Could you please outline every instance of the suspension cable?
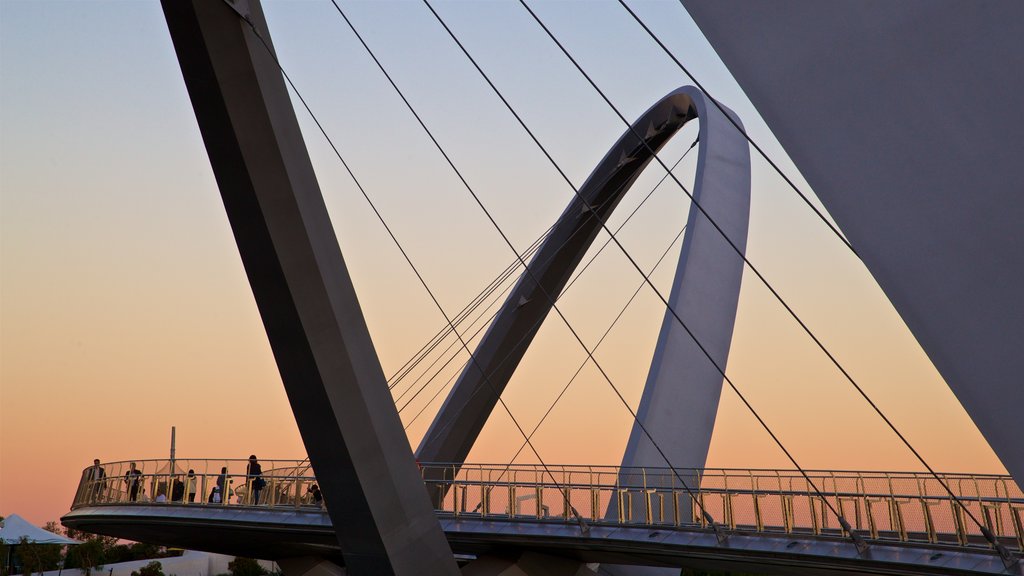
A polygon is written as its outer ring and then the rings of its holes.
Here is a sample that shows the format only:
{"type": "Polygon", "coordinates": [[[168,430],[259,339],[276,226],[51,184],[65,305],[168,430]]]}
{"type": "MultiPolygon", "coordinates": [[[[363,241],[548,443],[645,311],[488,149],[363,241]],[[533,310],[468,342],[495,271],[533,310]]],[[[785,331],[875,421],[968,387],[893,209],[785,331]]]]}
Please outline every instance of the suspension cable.
{"type": "Polygon", "coordinates": [[[618,0],[620,4],[628,11],[633,18],[677,65],[696,86],[700,90],[701,90],[755,149],[797,194],[803,201],[845,246],[859,259],[859,254],[849,241],[827,217],[811,202],[809,198],[782,170],[733,118],[727,114],[721,105],[671,52],[666,46],[623,0],[618,0]]]}
{"type": "MultiPolygon", "coordinates": [[[[634,420],[646,434],[653,445],[666,461],[690,496],[697,502],[697,498],[656,442],[624,398],[577,332],[555,303],[555,300],[539,281],[506,234],[433,134],[358,32],[335,0],[330,0],[345,21],[375,62],[435,146],[498,233],[524,266],[526,272],[537,285],[552,308],[561,319],[577,341],[633,416],[634,420]]],[[[704,517],[714,530],[719,541],[724,542],[725,534],[707,510],[698,502],[704,517]]],[[[530,441],[529,446],[558,489],[568,495],[557,481],[530,441]]],[[[486,372],[481,369],[484,378],[494,392],[498,402],[505,406],[500,394],[494,386],[486,372]]],[[[574,507],[570,507],[582,528],[586,526],[574,507]]],[[[610,232],[603,220],[599,220],[606,231],[610,232]]],[[[521,434],[526,437],[525,430],[519,427],[521,434]]],[[[423,1],[433,11],[429,2],[423,1]]],[[[471,356],[475,362],[475,356],[471,356]]]]}
{"type": "MultiPolygon", "coordinates": [[[[330,0],[332,4],[392,86],[441,154],[485,214],[488,219],[534,281],[533,273],[514,245],[483,204],[479,197],[462,174],[457,168],[447,153],[408,100],[341,8],[335,0],[330,0]]],[[[456,331],[463,348],[469,353],[471,361],[477,366],[487,383],[521,435],[527,439],[527,434],[505,402],[501,395],[479,363],[474,354],[460,334],[456,331]]],[[[528,440],[528,445],[544,470],[558,490],[568,496],[567,490],[563,487],[544,460],[532,442],[528,440]]],[[[589,527],[575,508],[570,504],[571,511],[583,531],[588,533],[589,527]]],[[[437,303],[438,308],[450,323],[439,303],[437,303]]],[[[576,334],[575,330],[566,322],[571,331],[576,334]]],[[[421,281],[426,289],[426,283],[421,281]]],[[[436,301],[431,292],[431,297],[436,301]]]]}
{"type": "MultiPolygon", "coordinates": [[[[400,368],[389,380],[389,389],[393,389],[403,379],[451,333],[447,327],[442,327],[435,335],[400,368]]],[[[518,262],[514,261],[510,264],[463,308],[456,316],[455,324],[459,325],[476,310],[483,301],[487,298],[513,274],[518,267],[518,262]]],[[[547,236],[554,227],[552,226],[542,233],[527,250],[526,253],[532,253],[547,236]]]]}
{"type": "MultiPolygon", "coordinates": [[[[513,275],[509,273],[489,292],[488,297],[497,292],[497,294],[484,308],[480,313],[469,325],[463,333],[464,334],[469,333],[478,322],[482,318],[486,315],[488,311],[498,303],[504,295],[508,293],[515,285],[514,281],[503,288],[499,292],[495,289],[503,285],[513,275]]],[[[395,397],[396,403],[400,402],[430,371],[439,362],[454,348],[457,346],[457,341],[453,340],[427,367],[409,386],[404,392],[395,397]]],[[[487,324],[486,323],[473,333],[469,340],[472,341],[487,324]]],[[[439,345],[452,332],[447,332],[443,339],[437,341],[439,345]]],[[[410,370],[416,367],[423,360],[419,360],[410,370]]],[[[536,250],[537,246],[532,246],[529,252],[536,250]]],[[[494,313],[487,319],[489,320],[494,317],[494,313]]],[[[432,381],[434,377],[431,377],[427,382],[432,381]]],[[[446,362],[442,369],[447,366],[448,362],[446,362]]],[[[479,309],[479,303],[474,307],[479,309]]],[[[458,350],[456,350],[454,355],[458,355],[458,350]]],[[[424,359],[428,356],[424,355],[424,359]]]]}
{"type": "MultiPolygon", "coordinates": [[[[838,519],[854,541],[859,551],[863,553],[867,546],[861,538],[828,500],[803,469],[785,446],[728,376],[719,364],[656,287],[650,281],[648,277],[625,248],[613,235],[613,240],[630,262],[644,278],[645,282],[651,287],[665,306],[711,363],[794,466],[838,519]]],[[[431,10],[492,89],[523,127],[566,182],[570,185],[579,199],[587,205],[586,201],[559,165],[535,136],[518,114],[437,13],[431,6],[431,10]]],[[[527,4],[524,0],[519,0],[522,5],[563,53],[578,69],[625,123],[630,133],[644,145],[656,160],[666,168],[655,152],[596,85],[560,42],[527,4]]],[[[745,261],[747,256],[732,242],[689,191],[673,174],[669,176],[687,193],[694,205],[715,227],[745,261]]],[[[595,212],[595,216],[610,234],[600,217],[595,212]]],[[[429,5],[429,0],[422,0],[429,5]]]]}
{"type": "MultiPolygon", "coordinates": [[[[556,301],[561,299],[575,283],[589,268],[600,255],[601,255],[611,242],[609,237],[591,257],[576,273],[570,280],[560,294],[556,297],[556,301]]],[[[637,205],[616,229],[616,233],[619,233],[630,221],[645,204],[650,197],[655,193],[668,178],[666,173],[642,199],[637,205]]],[[[699,140],[695,139],[687,149],[673,165],[671,170],[675,170],[694,148],[699,140]]],[[[522,336],[516,344],[502,360],[498,363],[498,367],[502,366],[510,356],[525,340],[526,334],[532,333],[532,330],[522,336]]],[[[442,368],[431,377],[416,394],[417,395],[452,361],[458,353],[456,352],[442,368]]],[[[427,405],[433,402],[442,390],[446,388],[454,378],[453,376],[432,396],[427,405]]],[[[575,231],[560,245],[559,250],[575,237],[578,231],[575,231]]],[[[539,319],[533,328],[536,328],[544,319],[539,319]]],[[[499,311],[495,311],[490,317],[489,320],[494,318],[499,311]]],[[[481,330],[477,330],[470,339],[472,340],[481,330]]],[[[441,355],[446,355],[454,343],[441,355]]],[[[398,410],[400,414],[409,403],[398,410]]],[[[416,416],[417,417],[424,411],[421,409],[416,416]]],[[[430,365],[435,365],[440,358],[430,365]]],[[[501,293],[507,292],[507,289],[501,293]]],[[[490,305],[486,308],[490,309],[490,305]]],[[[397,400],[401,400],[400,396],[397,400]]]]}
{"type": "MultiPolygon", "coordinates": [[[[554,400],[529,434],[531,439],[536,433],[582,371],[589,361],[585,359],[578,367],[573,375],[554,400]]],[[[631,306],[647,283],[641,282],[594,346],[593,351],[597,350],[616,326],[627,310],[631,306]]],[[[650,274],[655,272],[676,243],[680,240],[686,229],[685,223],[682,228],[665,249],[652,268],[650,274]]],[[[526,446],[524,442],[511,459],[513,463],[526,446]]]]}
{"type": "MultiPolygon", "coordinates": [[[[258,39],[275,63],[282,75],[312,118],[321,132],[376,215],[427,293],[449,325],[454,329],[452,321],[399,241],[346,162],[320,122],[283,67],[272,49],[250,20],[244,19],[254,36],[258,39]]],[[[567,494],[540,455],[535,446],[530,442],[530,448],[533,453],[559,490],[567,494]]],[[[525,438],[527,434],[504,401],[495,390],[498,401],[502,406],[516,427],[525,438]]],[[[573,506],[574,517],[585,532],[589,531],[589,527],[573,506]]],[[[478,364],[475,356],[459,333],[455,331],[462,345],[470,355],[473,362],[478,364]]],[[[340,11],[340,7],[335,4],[336,8],[340,11]]],[[[223,1],[230,7],[227,0],[223,1]]]]}
{"type": "MultiPolygon", "coordinates": [[[[841,364],[789,305],[717,223],[693,197],[689,190],[673,175],[669,173],[671,177],[684,192],[689,196],[696,206],[742,259],[746,265],[758,278],[846,379],[869,405],[896,435],[946,492],[977,526],[988,542],[999,551],[1001,557],[1006,561],[1009,553],[990,531],[961,500],[935,471],[841,364]]],[[[635,130],[625,117],[576,60],[524,0],[519,1],[546,33],[630,130],[652,154],[655,160],[668,172],[666,165],[635,130]]],[[[734,121],[713,98],[709,97],[730,121],[735,125],[734,121]]],[[[798,469],[803,472],[784,447],[779,445],[798,469]]],[[[698,86],[706,95],[706,90],[698,86]]],[[[809,483],[809,476],[804,475],[809,483]]],[[[812,482],[812,487],[819,492],[812,482]]],[[[837,512],[837,517],[844,520],[837,512]]],[[[672,314],[678,317],[673,309],[672,314]]]]}
{"type": "MultiPolygon", "coordinates": [[[[750,411],[787,457],[800,472],[808,483],[818,494],[823,496],[814,483],[798,464],[795,459],[732,381],[718,363],[657,289],[629,253],[607,227],[606,223],[596,213],[595,216],[609,235],[630,262],[644,278],[645,282],[650,286],[677,320],[682,328],[688,333],[698,347],[750,411]]],[[[489,77],[476,62],[465,47],[432,6],[428,0],[422,0],[426,5],[495,93],[530,136],[536,144],[574,191],[576,195],[585,206],[589,206],[576,187],[546,149],[540,142],[489,77]]],[[[849,525],[827,500],[823,498],[849,534],[861,552],[866,551],[866,544],[852,528],[847,529],[849,525]]],[[[556,43],[560,44],[526,4],[521,0],[520,2],[547,32],[556,43]]],[[[646,141],[638,135],[631,125],[626,121],[630,131],[642,142],[646,145],[646,141]]],[[[694,205],[707,217],[706,213],[698,202],[694,201],[694,205]]],[[[665,458],[664,453],[651,437],[652,443],[665,458]]],[[[634,419],[646,433],[646,429],[636,417],[634,412],[634,419]]],[[[687,191],[692,201],[692,195],[680,184],[681,188],[687,191]]],[[[678,179],[672,175],[671,176],[678,184],[678,179]]],[[[652,150],[653,157],[658,158],[656,154],[652,150]]],[[[595,365],[600,368],[595,359],[595,365]]],[[[617,389],[612,385],[617,394],[617,389]]],[[[625,402],[620,393],[620,398],[625,402]]],[[[671,468],[671,463],[666,459],[671,468]]],[[[572,57],[566,52],[566,56],[572,57]]]]}
{"type": "MultiPolygon", "coordinates": [[[[568,283],[560,294],[556,296],[556,301],[560,300],[612,242],[610,236],[596,252],[568,283]]],[[[524,333],[497,364],[495,370],[499,369],[525,341],[528,334],[537,329],[545,318],[539,318],[533,325],[530,331],[524,333]]],[[[659,181],[618,227],[616,233],[622,230],[648,199],[668,178],[667,173],[659,181]]],[[[686,158],[696,145],[699,140],[695,139],[680,158],[676,161],[672,168],[674,170],[686,158]]],[[[457,374],[451,377],[428,401],[427,405],[433,402],[439,394],[451,384],[457,374]]],[[[478,388],[462,404],[460,410],[469,404],[482,389],[478,388]]],[[[439,429],[439,433],[444,431],[454,423],[450,421],[439,429]]],[[[427,408],[424,406],[417,414],[413,421],[427,408]]],[[[463,364],[463,368],[468,364],[468,360],[463,364]]],[[[413,424],[411,420],[406,429],[413,424]]]]}

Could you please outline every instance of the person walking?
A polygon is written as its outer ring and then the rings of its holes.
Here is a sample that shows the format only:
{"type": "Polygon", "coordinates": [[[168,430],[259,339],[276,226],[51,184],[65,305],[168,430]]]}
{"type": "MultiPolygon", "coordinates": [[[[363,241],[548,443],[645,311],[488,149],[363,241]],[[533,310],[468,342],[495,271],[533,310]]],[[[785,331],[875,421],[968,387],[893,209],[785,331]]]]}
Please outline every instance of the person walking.
{"type": "Polygon", "coordinates": [[[250,496],[250,504],[254,506],[259,505],[259,500],[260,494],[266,483],[262,476],[262,469],[255,455],[250,455],[246,473],[248,488],[247,492],[250,496]]]}

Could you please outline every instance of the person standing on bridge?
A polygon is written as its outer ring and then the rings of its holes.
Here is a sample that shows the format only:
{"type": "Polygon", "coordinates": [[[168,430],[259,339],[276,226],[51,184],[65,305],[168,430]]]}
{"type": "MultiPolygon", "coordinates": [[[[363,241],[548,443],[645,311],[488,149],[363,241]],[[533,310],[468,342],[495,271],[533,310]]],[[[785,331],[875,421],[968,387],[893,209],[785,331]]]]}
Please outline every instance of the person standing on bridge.
{"type": "Polygon", "coordinates": [[[87,469],[86,474],[87,486],[90,486],[87,492],[91,495],[91,499],[94,503],[100,501],[100,496],[103,490],[106,476],[104,468],[100,464],[100,459],[94,459],[93,465],[87,469]]]}
{"type": "Polygon", "coordinates": [[[133,502],[137,501],[139,492],[141,485],[141,477],[142,473],[136,467],[136,463],[131,461],[130,468],[125,474],[124,481],[128,489],[129,501],[133,502]]]}
{"type": "Polygon", "coordinates": [[[227,483],[227,467],[222,467],[221,473],[217,477],[215,484],[211,491],[209,498],[209,503],[216,503],[227,502],[225,490],[227,483]]]}
{"type": "Polygon", "coordinates": [[[262,469],[255,455],[250,455],[246,473],[247,477],[248,487],[247,493],[251,495],[250,501],[251,505],[255,506],[259,504],[259,500],[260,494],[265,485],[265,481],[262,476],[262,469]]]}
{"type": "Polygon", "coordinates": [[[186,491],[188,495],[188,501],[191,503],[195,502],[196,490],[196,482],[197,480],[193,469],[189,469],[186,478],[186,491]]]}

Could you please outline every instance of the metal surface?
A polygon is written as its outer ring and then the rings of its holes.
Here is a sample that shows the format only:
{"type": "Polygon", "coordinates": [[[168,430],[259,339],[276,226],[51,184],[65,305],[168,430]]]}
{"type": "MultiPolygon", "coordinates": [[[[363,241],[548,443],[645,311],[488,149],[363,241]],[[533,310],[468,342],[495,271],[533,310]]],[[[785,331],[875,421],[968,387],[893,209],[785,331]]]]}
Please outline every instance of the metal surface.
{"type": "MultiPolygon", "coordinates": [[[[422,464],[427,491],[436,495],[438,517],[514,523],[529,521],[578,529],[570,507],[574,507],[594,526],[681,530],[712,534],[698,513],[693,515],[688,496],[673,473],[665,468],[623,468],[611,466],[549,466],[557,484],[537,465],[422,464]],[[611,502],[620,502],[615,518],[604,516],[611,502]]],[[[322,508],[309,490],[317,481],[305,461],[268,461],[263,473],[267,484],[259,505],[252,504],[244,460],[178,460],[173,468],[167,460],[135,461],[142,489],[136,501],[131,501],[126,475],[131,462],[104,463],[105,475],[100,479],[85,469],[72,511],[114,507],[119,510],[172,509],[222,509],[278,522],[273,513],[313,521],[322,508]],[[195,470],[199,497],[192,502],[187,492],[177,501],[172,493],[176,481],[185,481],[187,469],[195,470]],[[222,468],[227,468],[225,498],[215,502],[210,496],[222,468]]],[[[827,500],[873,543],[895,543],[928,549],[989,551],[989,547],[976,526],[964,522],[964,514],[929,474],[888,472],[807,471],[814,482],[827,494],[827,500]]],[[[797,471],[702,469],[679,471],[685,477],[699,478],[694,494],[729,533],[797,536],[845,545],[840,524],[797,471]]],[[[1005,545],[1018,551],[1024,550],[1024,495],[1007,475],[942,474],[942,478],[1005,545]]],[[[79,522],[73,513],[62,521],[79,522]]]]}
{"type": "Polygon", "coordinates": [[[239,251],[306,449],[317,472],[346,564],[353,574],[456,574],[457,567],[417,476],[414,461],[384,378],[304,144],[280,70],[271,51],[270,37],[259,1],[235,3],[241,14],[224,2],[212,0],[164,0],[163,9],[186,84],[239,251]]]}
{"type": "MultiPolygon", "coordinates": [[[[812,512],[803,508],[810,501],[794,471],[748,470],[714,470],[692,471],[702,477],[702,496],[707,504],[732,509],[728,543],[720,543],[711,530],[693,521],[654,514],[611,522],[598,519],[585,535],[564,515],[563,499],[553,484],[536,481],[544,476],[534,467],[463,465],[437,516],[454,552],[469,555],[512,555],[527,550],[590,562],[625,565],[684,567],[787,575],[912,574],[1024,574],[1024,567],[1006,568],[975,531],[957,535],[954,518],[938,514],[952,508],[939,496],[931,506],[938,530],[934,539],[922,528],[921,503],[931,501],[929,478],[919,474],[871,472],[812,472],[812,477],[828,486],[833,498],[843,501],[847,515],[875,528],[870,554],[860,555],[851,542],[837,534],[834,523],[814,529],[812,512]],[[892,502],[901,515],[903,531],[891,524],[892,502]],[[489,508],[478,508],[480,494],[491,493],[489,508]]],[[[67,526],[117,537],[235,555],[273,559],[312,556],[343,564],[344,558],[328,514],[309,498],[291,499],[296,489],[314,482],[306,462],[269,462],[265,473],[278,496],[255,506],[234,503],[240,495],[237,491],[229,503],[128,501],[120,472],[128,470],[129,462],[103,464],[109,472],[103,481],[91,482],[86,474],[73,510],[60,520],[67,526]]],[[[623,470],[616,467],[557,466],[559,478],[577,507],[601,515],[608,498],[618,497],[623,470]],[[593,509],[585,508],[596,488],[598,496],[593,509]]],[[[1004,515],[1009,506],[1024,506],[1024,494],[1001,492],[1010,480],[1004,476],[947,474],[943,476],[977,507],[992,506],[1004,515]]],[[[159,492],[159,485],[174,481],[167,461],[136,461],[148,496],[159,492]]],[[[667,494],[672,475],[664,469],[635,471],[647,479],[651,494],[667,494]]],[[[244,475],[244,461],[178,460],[195,470],[219,470],[223,465],[244,475]]],[[[453,471],[453,466],[427,465],[453,471]]],[[[633,497],[646,497],[644,492],[633,492],[633,497]]]]}
{"type": "Polygon", "coordinates": [[[1024,404],[1024,324],[1020,297],[1024,280],[1024,236],[1020,232],[1024,211],[1024,155],[1023,74],[1024,2],[996,2],[966,5],[952,0],[915,0],[839,3],[808,0],[762,3],[728,0],[682,0],[686,8],[860,256],[889,299],[1011,475],[1024,484],[1024,444],[1021,433],[1021,408],[1024,404]]]}
{"type": "MultiPolygon", "coordinates": [[[[698,177],[694,192],[709,204],[711,215],[728,231],[738,246],[745,246],[749,200],[749,156],[745,141],[736,138],[725,117],[694,87],[684,87],[671,92],[643,114],[632,126],[644,141],[628,130],[612,147],[579,190],[529,264],[530,273],[523,274],[474,352],[476,361],[466,366],[416,451],[420,461],[462,462],[468,453],[552,305],[551,298],[559,294],[601,229],[600,221],[608,217],[653,156],[688,121],[701,115],[698,177]]],[[[672,458],[672,465],[702,466],[706,457],[723,378],[671,315],[666,313],[639,418],[672,458]]],[[[672,296],[673,304],[724,369],[735,316],[742,262],[702,215],[691,209],[672,296]]],[[[627,464],[666,465],[644,436],[635,428],[625,458],[627,464]]]]}
{"type": "MultiPolygon", "coordinates": [[[[666,310],[648,375],[621,464],[625,468],[673,466],[677,468],[694,469],[704,468],[711,440],[733,333],[744,263],[741,257],[697,207],[697,202],[741,251],[745,249],[748,229],[751,179],[748,143],[718,108],[696,90],[690,90],[700,123],[698,161],[685,235],[668,303],[694,334],[707,353],[701,350],[670,310],[666,310]],[[661,455],[641,428],[641,423],[666,456],[661,455]]],[[[618,513],[618,501],[613,499],[608,511],[611,516],[618,513]]],[[[636,479],[628,475],[619,482],[626,485],[636,479]]],[[[640,502],[634,502],[634,514],[640,512],[640,502]]],[[[734,121],[742,125],[737,117],[729,111],[734,121]]]]}

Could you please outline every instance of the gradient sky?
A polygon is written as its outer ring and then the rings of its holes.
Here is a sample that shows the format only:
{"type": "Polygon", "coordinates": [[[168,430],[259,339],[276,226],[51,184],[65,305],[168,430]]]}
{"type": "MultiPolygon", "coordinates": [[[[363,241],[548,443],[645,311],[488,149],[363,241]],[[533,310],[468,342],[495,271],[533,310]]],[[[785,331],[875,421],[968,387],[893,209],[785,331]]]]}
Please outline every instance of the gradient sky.
{"type": "MultiPolygon", "coordinates": [[[[305,454],[235,246],[157,1],[1,1],[0,12],[0,514],[18,513],[39,524],[67,512],[81,469],[94,459],[166,458],[170,426],[177,425],[179,457],[302,458],[305,454]]],[[[450,314],[458,310],[514,258],[326,0],[267,0],[265,9],[280,59],[450,314]]],[[[1006,472],[868,273],[762,160],[755,155],[748,255],[937,470],[1006,472]]],[[[419,2],[344,2],[353,20],[520,251],[550,225],[574,195],[419,2]]],[[[746,274],[728,372],[805,468],[917,470],[921,468],[751,274],[746,274]]],[[[516,2],[438,2],[438,9],[574,182],[579,185],[625,127],[516,2]]],[[[305,112],[299,113],[306,141],[385,372],[392,375],[444,322],[305,112]]],[[[538,12],[627,117],[634,118],[665,93],[689,82],[615,2],[535,3],[538,12]]],[[[612,464],[620,460],[631,418],[593,367],[585,369],[534,440],[546,462],[612,464]]],[[[736,110],[753,136],[804,190],[810,189],[678,2],[630,3],[716,98],[736,110]]],[[[530,429],[586,355],[554,317],[545,324],[504,396],[517,418],[530,429]]],[[[591,347],[642,280],[612,246],[561,302],[561,307],[591,347]]],[[[634,406],[639,398],[663,312],[655,294],[646,289],[595,355],[634,406]]],[[[728,389],[723,394],[708,466],[788,468],[788,462],[728,389]]],[[[688,204],[677,187],[665,183],[618,237],[648,270],[684,223],[688,204]]],[[[506,415],[495,412],[470,457],[472,461],[507,462],[522,441],[506,415]]],[[[427,389],[405,412],[410,438],[415,446],[444,395],[427,402],[444,380],[427,389]]],[[[663,174],[652,165],[610,221],[617,226],[663,174]]],[[[672,163],[692,141],[696,127],[687,127],[661,155],[672,163]]],[[[667,295],[678,247],[653,277],[667,295]]],[[[677,171],[684,182],[692,181],[694,156],[677,171]]]]}

